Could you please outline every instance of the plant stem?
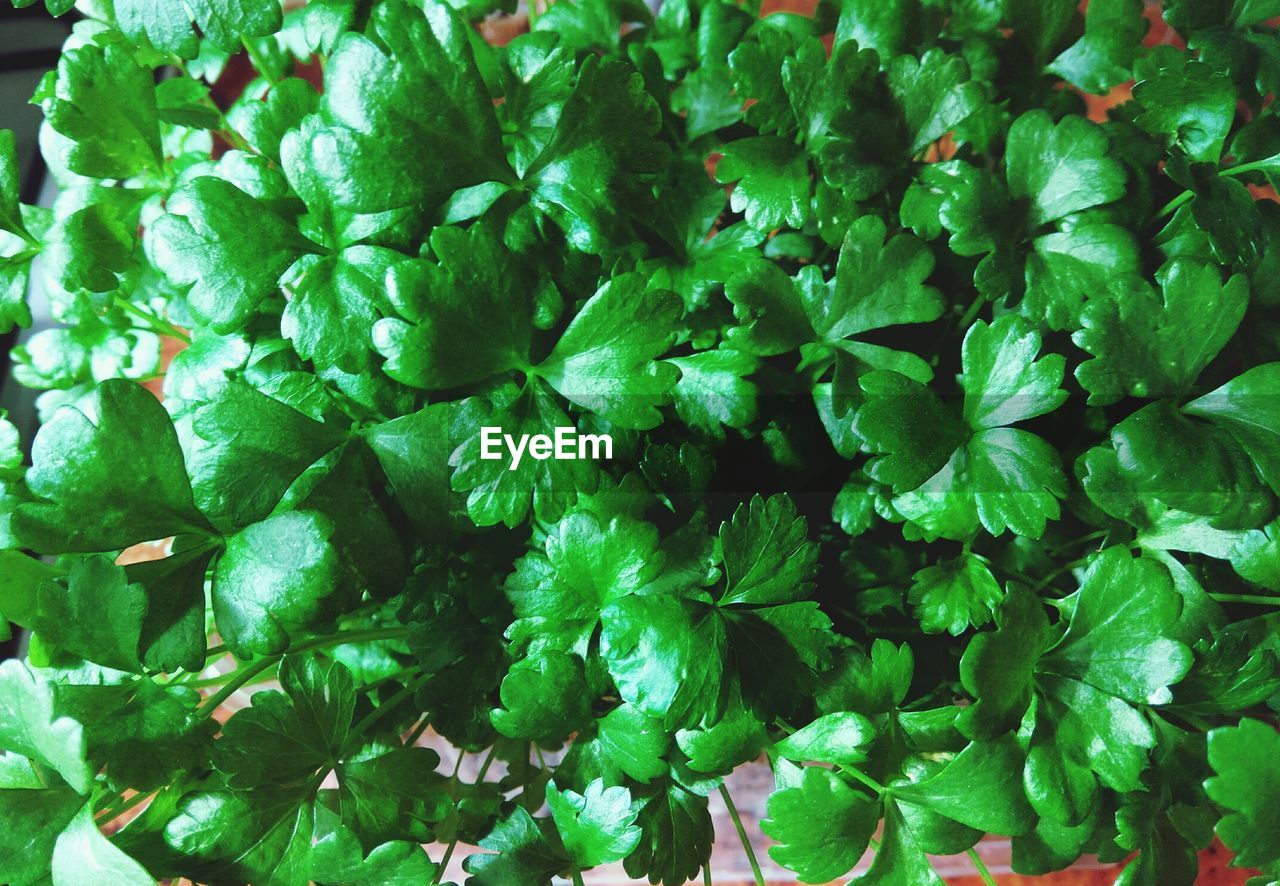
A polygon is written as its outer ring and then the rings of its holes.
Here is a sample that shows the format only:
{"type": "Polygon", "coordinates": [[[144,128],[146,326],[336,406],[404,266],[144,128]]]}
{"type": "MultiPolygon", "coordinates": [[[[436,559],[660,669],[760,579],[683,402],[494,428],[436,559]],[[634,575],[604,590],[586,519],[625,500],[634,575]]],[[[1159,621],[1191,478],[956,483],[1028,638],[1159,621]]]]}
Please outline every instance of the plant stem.
{"type": "Polygon", "coordinates": [[[1209,596],[1219,602],[1227,602],[1246,603],[1259,605],[1280,606],[1280,597],[1275,596],[1255,595],[1242,595],[1210,593],[1209,596]]]}
{"type": "Polygon", "coordinates": [[[976,319],[986,301],[985,296],[979,292],[961,317],[958,326],[960,330],[967,330],[976,319]]]}
{"type": "Polygon", "coordinates": [[[413,678],[403,687],[375,709],[353,727],[350,734],[352,738],[359,737],[378,720],[406,699],[412,696],[428,676],[420,674],[413,678]]]}
{"type": "Polygon", "coordinates": [[[123,803],[111,808],[104,809],[95,820],[100,825],[109,822],[153,796],[157,792],[153,790],[138,792],[123,803]]]}
{"type": "Polygon", "coordinates": [[[223,703],[232,695],[255,676],[278,663],[283,654],[275,654],[264,658],[238,669],[234,673],[231,679],[217,692],[206,699],[197,711],[199,718],[208,718],[223,703]]]}
{"type": "Polygon", "coordinates": [[[575,867],[572,871],[572,881],[575,886],[585,886],[580,871],[575,867]]]}
{"type": "Polygon", "coordinates": [[[120,296],[116,296],[114,300],[115,305],[125,312],[147,324],[147,330],[158,334],[178,339],[188,344],[191,342],[189,335],[159,316],[143,310],[128,300],[120,296]]]}
{"type": "Polygon", "coordinates": [[[732,820],[745,853],[752,870],[757,886],[765,886],[765,882],[758,862],[745,830],[738,812],[726,785],[722,783],[719,790],[732,820]]]}
{"type": "Polygon", "coordinates": [[[986,886],[997,886],[996,882],[989,870],[979,855],[974,848],[970,847],[967,851],[967,854],[986,886]]]}
{"type": "Polygon", "coordinates": [[[263,78],[265,78],[270,86],[275,88],[277,81],[273,74],[269,71],[262,56],[250,38],[246,38],[241,41],[253,66],[263,78]]]}
{"type": "Polygon", "coordinates": [[[1277,157],[1271,157],[1260,160],[1242,164],[1226,169],[1220,170],[1218,174],[1222,176],[1233,176],[1240,175],[1273,167],[1280,165],[1277,161],[1277,157]]]}
{"type": "Polygon", "coordinates": [[[405,746],[413,746],[429,726],[428,718],[424,717],[405,741],[405,746]]]}
{"type": "Polygon", "coordinates": [[[705,886],[713,886],[711,870],[709,863],[704,863],[702,867],[703,882],[705,886]]]}
{"type": "Polygon", "coordinates": [[[885,794],[887,789],[877,781],[854,767],[848,766],[840,767],[840,771],[851,775],[856,779],[879,795],[885,794]]]}
{"type": "Polygon", "coordinates": [[[1172,214],[1185,203],[1194,198],[1194,192],[1187,190],[1177,196],[1158,211],[1153,218],[1156,220],[1162,219],[1172,214]]]}

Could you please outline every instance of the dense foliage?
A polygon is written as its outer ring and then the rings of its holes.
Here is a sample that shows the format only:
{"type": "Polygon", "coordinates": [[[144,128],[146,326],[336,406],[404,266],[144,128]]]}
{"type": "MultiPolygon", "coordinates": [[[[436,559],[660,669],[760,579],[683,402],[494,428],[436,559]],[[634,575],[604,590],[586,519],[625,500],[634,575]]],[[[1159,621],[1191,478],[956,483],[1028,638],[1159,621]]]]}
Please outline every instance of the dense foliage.
{"type": "Polygon", "coordinates": [[[844,876],[872,842],[876,859],[857,884],[938,884],[924,853],[964,853],[984,833],[1011,835],[1017,871],[1047,873],[1089,852],[1128,862],[1123,884],[1189,884],[1214,829],[1243,863],[1280,879],[1280,508],[1280,206],[1254,198],[1280,176],[1277,0],[1174,0],[1162,12],[1184,44],[1148,47],[1141,0],[968,0],[824,0],[815,17],[769,15],[728,0],[665,0],[656,16],[632,0],[561,0],[505,48],[488,45],[474,26],[490,0],[317,0],[284,16],[273,0],[94,1],[35,98],[45,114],[42,149],[62,188],[51,210],[19,204],[12,136],[0,138],[0,329],[29,322],[27,279],[37,274],[59,324],[14,353],[18,380],[46,391],[28,466],[13,426],[0,420],[0,612],[32,633],[28,659],[0,664],[0,881],[131,884],[166,877],[279,884],[429,882],[458,841],[484,847],[465,861],[473,883],[522,886],[621,860],[631,877],[674,885],[699,876],[711,848],[708,798],[734,768],[767,753],[777,779],[764,824],[773,858],[811,883],[844,876]],[[481,427],[518,435],[571,427],[614,439],[612,460],[483,460],[481,427]],[[477,779],[449,772],[416,739],[426,727],[485,762],[477,779]],[[209,86],[245,50],[259,75],[228,108],[214,103],[209,86]],[[212,714],[240,688],[273,676],[279,684],[227,719],[212,714]],[[1132,96],[1092,123],[1081,99],[1133,81],[1132,96]],[[170,538],[164,559],[117,566],[122,548],[170,538]],[[163,404],[139,383],[158,376],[164,339],[186,344],[163,377],[163,404]],[[143,808],[108,840],[100,827],[143,808]]]}

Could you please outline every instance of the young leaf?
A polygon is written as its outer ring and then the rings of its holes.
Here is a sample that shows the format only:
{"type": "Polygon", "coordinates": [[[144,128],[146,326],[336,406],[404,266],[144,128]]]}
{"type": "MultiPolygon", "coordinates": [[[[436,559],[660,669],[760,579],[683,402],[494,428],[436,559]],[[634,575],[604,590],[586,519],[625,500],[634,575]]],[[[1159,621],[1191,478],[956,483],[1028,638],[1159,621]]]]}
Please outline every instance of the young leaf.
{"type": "Polygon", "coordinates": [[[737,603],[784,603],[808,596],[816,566],[817,548],[807,539],[807,522],[797,514],[791,499],[784,495],[773,496],[766,500],[757,495],[748,503],[739,506],[730,521],[721,524],[719,535],[725,561],[726,589],[720,600],[721,605],[737,603]]]}
{"type": "Polygon", "coordinates": [[[769,848],[770,858],[798,874],[800,880],[807,883],[820,883],[839,878],[850,870],[864,852],[878,820],[877,803],[851,787],[834,772],[817,767],[806,767],[799,785],[771,793],[768,802],[768,818],[761,822],[761,829],[778,844],[769,848]]]}
{"type": "Polygon", "coordinates": [[[635,849],[641,838],[641,828],[634,824],[643,806],[643,802],[633,802],[629,789],[618,786],[605,788],[601,780],[597,779],[587,785],[583,794],[558,789],[554,783],[547,785],[547,803],[566,850],[579,869],[619,861],[635,849]]]}
{"type": "Polygon", "coordinates": [[[208,532],[208,523],[196,508],[178,440],[169,416],[152,394],[132,382],[112,378],[102,383],[79,406],[62,409],[40,429],[33,444],[33,464],[26,476],[27,486],[38,499],[20,506],[15,514],[15,531],[30,544],[48,552],[80,551],[91,552],[118,550],[135,543],[164,538],[181,531],[208,532]],[[134,456],[144,446],[149,454],[145,464],[139,464],[134,456]]]}

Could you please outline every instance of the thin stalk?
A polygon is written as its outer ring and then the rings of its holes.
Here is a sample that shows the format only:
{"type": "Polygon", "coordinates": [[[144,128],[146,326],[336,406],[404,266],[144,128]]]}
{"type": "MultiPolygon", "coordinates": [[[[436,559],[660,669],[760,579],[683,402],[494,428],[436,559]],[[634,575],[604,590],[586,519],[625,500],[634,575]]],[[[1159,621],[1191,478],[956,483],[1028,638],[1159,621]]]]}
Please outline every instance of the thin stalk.
{"type": "Polygon", "coordinates": [[[1159,210],[1154,217],[1154,220],[1159,220],[1171,215],[1184,204],[1194,197],[1194,192],[1188,190],[1183,192],[1176,197],[1159,210]]]}
{"type": "Polygon", "coordinates": [[[961,318],[958,325],[961,330],[967,330],[976,319],[986,301],[985,297],[982,293],[978,293],[961,318]]]}
{"type": "Polygon", "coordinates": [[[350,734],[352,738],[359,737],[378,720],[406,699],[412,696],[428,676],[420,674],[381,704],[353,727],[350,734]]]}
{"type": "Polygon", "coordinates": [[[428,720],[425,716],[405,741],[405,746],[413,746],[429,726],[428,720]]]}
{"type": "Polygon", "coordinates": [[[854,767],[848,766],[840,767],[840,771],[851,775],[857,780],[872,790],[878,795],[882,795],[886,793],[887,789],[877,781],[854,767]]]}
{"type": "Polygon", "coordinates": [[[1259,605],[1280,606],[1280,597],[1260,595],[1242,595],[1210,593],[1209,596],[1219,602],[1226,602],[1245,603],[1259,605]]]}
{"type": "Polygon", "coordinates": [[[970,847],[967,851],[967,854],[986,886],[997,886],[996,882],[989,870],[979,855],[974,848],[970,847]]]}
{"type": "Polygon", "coordinates": [[[1218,175],[1227,176],[1234,176],[1275,167],[1279,165],[1278,158],[1273,156],[1265,159],[1242,164],[1226,169],[1220,170],[1218,175]]]}
{"type": "Polygon", "coordinates": [[[125,298],[117,296],[114,302],[121,310],[147,324],[146,330],[162,335],[178,339],[188,344],[192,343],[191,338],[183,331],[166,320],[156,315],[141,309],[125,298]]]}
{"type": "Polygon", "coordinates": [[[738,812],[726,785],[722,783],[719,790],[732,820],[745,853],[752,870],[757,886],[766,886],[762,872],[738,812]]]}
{"type": "Polygon", "coordinates": [[[713,886],[711,870],[709,863],[704,863],[702,870],[703,882],[704,886],[713,886]]]}
{"type": "Polygon", "coordinates": [[[251,62],[260,75],[263,76],[271,87],[275,87],[278,81],[268,69],[265,61],[251,39],[246,38],[241,41],[244,46],[251,62]]]}
{"type": "Polygon", "coordinates": [[[219,691],[207,698],[197,711],[198,717],[203,718],[211,716],[213,712],[233,694],[260,673],[277,664],[284,655],[276,654],[264,658],[238,669],[233,675],[231,680],[222,687],[219,691]]]}
{"type": "Polygon", "coordinates": [[[580,871],[575,867],[572,871],[572,881],[575,886],[585,886],[580,871]]]}
{"type": "Polygon", "coordinates": [[[94,820],[100,825],[107,823],[118,817],[153,796],[157,791],[140,791],[124,802],[112,808],[104,809],[94,820]]]}

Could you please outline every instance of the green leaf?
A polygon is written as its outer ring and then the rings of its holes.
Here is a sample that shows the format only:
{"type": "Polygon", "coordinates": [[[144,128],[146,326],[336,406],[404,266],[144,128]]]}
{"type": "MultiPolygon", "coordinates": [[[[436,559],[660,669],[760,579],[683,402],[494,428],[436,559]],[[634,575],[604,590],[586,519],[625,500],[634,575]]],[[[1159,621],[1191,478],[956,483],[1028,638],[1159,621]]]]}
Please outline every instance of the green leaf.
{"type": "MultiPolygon", "coordinates": [[[[543,383],[533,379],[519,394],[492,402],[477,398],[465,401],[456,410],[450,426],[450,443],[455,447],[448,462],[453,471],[450,482],[454,491],[465,493],[468,516],[480,527],[503,523],[512,527],[523,521],[531,508],[541,519],[557,520],[578,495],[595,491],[599,478],[597,465],[589,459],[560,460],[523,458],[515,470],[511,470],[510,458],[482,459],[481,427],[499,427],[516,440],[522,435],[554,435],[556,427],[575,427],[543,383]]],[[[580,434],[588,432],[584,426],[576,425],[580,434]]]]}
{"type": "Polygon", "coordinates": [[[196,316],[222,334],[240,329],[250,321],[261,302],[278,291],[280,277],[299,256],[315,248],[295,228],[265,205],[226,180],[203,175],[178,188],[166,201],[167,214],[156,220],[151,229],[156,264],[175,286],[191,288],[187,297],[196,316]]]}
{"type": "Polygon", "coordinates": [[[1235,864],[1273,870],[1280,862],[1280,856],[1272,836],[1280,826],[1277,798],[1280,794],[1280,782],[1270,762],[1280,750],[1280,738],[1271,727],[1262,722],[1246,718],[1237,725],[1214,728],[1208,734],[1208,760],[1216,774],[1203,785],[1211,800],[1228,811],[1215,828],[1222,841],[1236,853],[1235,864]]]}
{"type": "Polygon", "coordinates": [[[85,803],[57,839],[52,856],[52,876],[55,882],[85,882],[90,881],[108,886],[150,886],[156,881],[141,864],[116,847],[102,834],[93,818],[92,803],[85,803]]]}
{"type": "Polygon", "coordinates": [[[313,801],[297,789],[268,789],[246,793],[218,790],[197,790],[184,794],[163,824],[162,836],[166,846],[185,860],[184,867],[200,879],[213,880],[239,879],[247,881],[276,883],[282,886],[302,886],[309,882],[314,812],[313,801]]]}
{"type": "Polygon", "coordinates": [[[864,762],[868,757],[868,746],[875,739],[876,729],[869,719],[859,714],[851,712],[835,712],[823,716],[775,744],[774,749],[779,756],[789,760],[833,764],[838,766],[864,762]]]}
{"type": "Polygon", "coordinates": [[[0,129],[0,231],[4,231],[20,237],[29,236],[22,218],[19,200],[22,183],[22,176],[18,161],[16,147],[16,138],[12,130],[0,129]]]}
{"type": "Polygon", "coordinates": [[[343,442],[347,436],[340,428],[317,421],[240,381],[218,384],[191,414],[191,432],[184,441],[195,499],[213,524],[224,532],[241,528],[271,515],[289,487],[305,469],[343,442]]]}
{"type": "Polygon", "coordinates": [[[1082,117],[1066,116],[1055,124],[1047,112],[1039,110],[1025,113],[1014,122],[1009,131],[1006,163],[1009,191],[1014,198],[1030,200],[1029,224],[1036,227],[1095,206],[1111,202],[1122,196],[1125,188],[1125,173],[1118,162],[1108,155],[1108,140],[1102,129],[1082,117]]]}
{"type": "Polygon", "coordinates": [[[71,568],[66,587],[47,582],[40,590],[37,628],[43,640],[90,661],[120,670],[141,672],[140,649],[142,631],[149,604],[148,596],[142,586],[129,584],[123,568],[115,566],[108,557],[95,556],[78,561],[71,568]]]}
{"type": "Polygon", "coordinates": [[[589,720],[589,699],[581,657],[553,650],[547,650],[515,663],[502,681],[501,692],[502,707],[492,712],[491,719],[495,729],[507,737],[542,742],[562,741],[589,720]]]}
{"type": "Polygon", "coordinates": [[[1006,315],[989,324],[978,320],[966,333],[962,346],[964,405],[965,421],[975,430],[1004,427],[1053,411],[1066,401],[1068,394],[1059,388],[1063,377],[1065,359],[1056,353],[1037,359],[1041,344],[1040,336],[1016,315],[1006,315]]]}
{"type": "Polygon", "coordinates": [[[323,663],[308,655],[284,656],[277,675],[282,691],[268,690],[254,694],[251,707],[239,711],[226,722],[217,745],[216,766],[228,775],[228,784],[234,787],[252,787],[267,784],[285,785],[310,779],[318,770],[335,766],[346,745],[357,698],[351,673],[338,662],[323,663]]]}
{"type": "Polygon", "coordinates": [[[1016,835],[1026,833],[1034,824],[1034,814],[1023,793],[1022,772],[1025,756],[1015,737],[1008,735],[994,742],[972,742],[935,774],[913,784],[895,785],[892,790],[895,799],[925,807],[930,811],[987,833],[1016,835]]]}
{"type": "Polygon", "coordinates": [[[1053,640],[1047,617],[1039,600],[1022,585],[1010,584],[1004,598],[994,611],[996,631],[978,634],[970,640],[960,662],[960,678],[965,690],[977,700],[961,711],[956,722],[960,732],[976,740],[988,740],[1016,728],[1032,699],[1035,666],[1053,640]]]}
{"type": "Polygon", "coordinates": [[[225,550],[216,564],[212,587],[212,611],[219,631],[227,646],[241,658],[254,653],[276,653],[287,648],[292,632],[316,623],[347,602],[350,590],[333,543],[334,523],[317,511],[292,511],[272,516],[227,538],[225,550]]]}
{"type": "Polygon", "coordinates": [[[798,784],[776,791],[768,797],[767,816],[761,823],[762,830],[779,845],[769,846],[769,855],[776,862],[795,872],[803,883],[820,883],[839,878],[851,869],[864,852],[878,822],[879,812],[877,803],[851,787],[832,771],[816,767],[806,767],[798,784]]]}
{"type": "MultiPolygon", "coordinates": [[[[937,290],[924,284],[934,268],[934,258],[927,247],[909,234],[899,234],[887,239],[885,223],[875,216],[869,215],[856,220],[849,228],[840,251],[834,287],[828,300],[807,299],[806,310],[815,331],[829,340],[847,339],[869,331],[902,324],[931,322],[943,313],[943,298],[937,290]]],[[[909,374],[925,382],[931,375],[926,367],[920,372],[909,374]]],[[[873,359],[854,349],[853,354],[874,363],[873,359]]]]}
{"type": "Polygon", "coordinates": [[[82,794],[88,793],[93,785],[94,769],[86,760],[84,730],[79,722],[58,712],[55,706],[54,686],[49,680],[37,674],[25,663],[14,658],[0,664],[0,728],[0,749],[23,755],[48,767],[58,773],[73,789],[82,794]]]}
{"type": "Polygon", "coordinates": [[[1139,55],[1149,25],[1143,16],[1142,0],[1100,0],[1090,4],[1085,13],[1085,30],[1083,35],[1048,66],[1050,72],[1062,77],[1084,91],[1100,95],[1106,94],[1111,88],[1129,79],[1135,58],[1139,55]]]}
{"type": "Polygon", "coordinates": [[[8,774],[0,775],[0,856],[0,876],[6,883],[21,884],[38,882],[49,877],[54,847],[65,826],[84,804],[84,798],[65,784],[44,788],[31,769],[29,761],[16,756],[8,758],[20,763],[27,772],[29,781],[20,781],[8,774]]]}
{"type": "Polygon", "coordinates": [[[164,165],[152,72],[135,62],[128,47],[111,42],[103,46],[88,43],[62,53],[56,73],[47,74],[32,101],[39,104],[50,126],[66,139],[60,159],[70,171],[93,178],[125,179],[148,172],[161,173],[164,165]]]}
{"type": "Polygon", "coordinates": [[[669,359],[681,372],[672,392],[676,413],[687,426],[701,431],[714,439],[724,439],[723,427],[744,428],[753,422],[757,414],[757,387],[746,378],[758,368],[758,361],[750,355],[733,349],[722,348],[669,359]]]}
{"type": "Polygon", "coordinates": [[[1133,89],[1133,99],[1142,110],[1134,122],[1150,134],[1164,137],[1187,153],[1192,160],[1215,163],[1219,160],[1235,116],[1236,95],[1229,78],[1206,63],[1177,53],[1159,54],[1159,67],[1149,68],[1133,89]]]}
{"type": "Polygon", "coordinates": [[[927,386],[915,380],[891,371],[877,371],[863,375],[859,381],[867,400],[858,410],[854,420],[854,431],[864,442],[864,448],[877,456],[867,464],[866,471],[873,480],[891,486],[897,492],[917,488],[941,469],[955,450],[964,442],[964,428],[927,386]]]}
{"type": "Polygon", "coordinates": [[[714,833],[706,799],[671,783],[648,801],[638,820],[642,830],[641,844],[624,860],[624,868],[628,876],[636,878],[647,876],[652,880],[673,886],[693,879],[711,856],[714,833]]]}
{"type": "Polygon", "coordinates": [[[981,627],[991,620],[992,614],[1003,598],[1003,593],[986,564],[978,556],[964,555],[959,558],[924,568],[913,575],[909,598],[915,609],[915,615],[925,633],[948,632],[957,637],[970,627],[981,627]]]}
{"type": "Polygon", "coordinates": [[[429,243],[439,262],[409,261],[394,265],[386,275],[387,296],[405,319],[388,317],[373,323],[373,342],[378,351],[388,358],[383,370],[397,380],[427,390],[457,387],[527,364],[531,330],[528,320],[530,301],[524,278],[527,273],[502,243],[496,227],[480,222],[466,231],[451,227],[435,228],[429,243]]]}
{"type": "Polygon", "coordinates": [[[510,815],[500,821],[478,844],[483,848],[493,850],[499,854],[477,854],[469,856],[464,863],[464,869],[473,876],[468,882],[481,886],[542,886],[569,865],[569,860],[561,847],[552,843],[543,829],[552,823],[547,819],[535,819],[522,807],[517,806],[510,815]]]}
{"type": "MultiPolygon", "coordinates": [[[[191,21],[184,7],[150,3],[145,0],[115,0],[113,7],[116,23],[123,35],[135,45],[151,47],[161,53],[177,55],[183,58],[192,58],[197,55],[199,42],[191,26],[191,21]]],[[[239,49],[238,38],[235,46],[228,47],[227,52],[239,49]]]]}
{"type": "Polygon", "coordinates": [[[642,835],[641,828],[634,824],[644,803],[633,801],[628,788],[617,786],[605,788],[601,779],[596,779],[587,785],[582,795],[569,790],[562,791],[553,783],[547,785],[547,803],[568,854],[579,869],[618,861],[631,853],[639,843],[642,835]]]}
{"type": "Polygon", "coordinates": [[[807,597],[812,587],[811,580],[816,571],[818,549],[807,539],[807,521],[798,515],[790,497],[780,493],[765,500],[758,495],[736,509],[731,520],[721,524],[719,535],[725,563],[726,589],[720,600],[721,605],[740,603],[753,604],[769,604],[784,603],[807,597]]]}
{"type": "Polygon", "coordinates": [[[315,809],[315,822],[312,837],[310,877],[312,881],[327,881],[341,883],[345,886],[407,886],[434,881],[438,868],[430,859],[422,846],[406,841],[397,841],[378,844],[366,855],[355,833],[343,825],[340,817],[319,804],[315,809]]]}
{"type": "MultiPolygon", "coordinates": [[[[448,781],[436,771],[440,761],[435,751],[420,747],[402,747],[372,757],[343,760],[337,770],[342,816],[366,845],[378,845],[399,839],[428,843],[432,838],[431,824],[441,821],[454,807],[446,791],[448,781]]],[[[333,701],[327,696],[324,702],[332,708],[333,701]]]]}
{"type": "Polygon", "coordinates": [[[885,806],[884,825],[879,847],[871,867],[863,874],[850,881],[850,886],[886,886],[909,883],[919,886],[942,886],[943,881],[931,867],[912,830],[895,804],[890,803],[885,806]]]}
{"type": "Polygon", "coordinates": [[[1208,419],[1228,431],[1248,453],[1262,476],[1273,490],[1280,491],[1280,383],[1280,363],[1268,363],[1248,370],[1215,390],[1186,405],[1182,412],[1208,419]]]}
{"type": "Polygon", "coordinates": [[[717,181],[734,186],[730,196],[732,211],[745,213],[747,222],[759,231],[772,231],[781,227],[802,228],[808,218],[811,188],[809,167],[804,152],[792,142],[775,136],[756,136],[735,141],[723,146],[723,155],[716,167],[717,181]]]}
{"type": "Polygon", "coordinates": [[[656,408],[666,402],[678,374],[674,366],[656,359],[670,347],[673,329],[682,311],[679,299],[670,292],[647,290],[640,274],[628,274],[615,277],[598,290],[587,302],[565,330],[548,359],[534,370],[569,401],[625,428],[650,429],[662,420],[656,408]]]}
{"type": "Polygon", "coordinates": [[[504,157],[492,102],[479,73],[464,21],[444,3],[416,7],[404,1],[379,5],[371,14],[367,33],[349,32],[342,34],[325,68],[322,113],[325,124],[311,132],[303,149],[306,162],[338,205],[366,214],[433,203],[461,188],[492,180],[507,181],[512,176],[504,157]],[[420,163],[421,151],[429,151],[438,162],[420,163]]]}
{"type": "Polygon", "coordinates": [[[671,743],[669,737],[658,720],[649,717],[630,704],[623,703],[597,722],[598,740],[612,761],[631,778],[646,784],[667,772],[668,766],[663,758],[671,743]]]}
{"type": "Polygon", "coordinates": [[[910,139],[910,153],[917,153],[955,129],[986,102],[986,91],[980,83],[970,79],[969,67],[962,58],[950,55],[934,47],[918,59],[906,54],[894,59],[889,67],[888,82],[890,90],[901,104],[910,139]]]}
{"type": "Polygon", "coordinates": [[[1151,287],[1135,278],[1107,290],[1101,297],[1091,298],[1081,315],[1082,328],[1072,336],[1076,344],[1094,356],[1077,367],[1076,376],[1088,392],[1090,405],[1108,405],[1126,395],[1149,398],[1179,398],[1233,336],[1249,303],[1249,288],[1244,275],[1233,275],[1224,286],[1217,268],[1179,259],[1156,274],[1163,294],[1159,298],[1151,287]],[[1192,312],[1200,319],[1192,323],[1192,312]]]}
{"type": "Polygon", "coordinates": [[[191,0],[189,7],[203,37],[223,52],[233,53],[239,50],[245,39],[271,35],[277,32],[282,24],[282,11],[273,4],[260,4],[250,0],[191,0]]]}
{"type": "Polygon", "coordinates": [[[633,596],[619,598],[601,611],[602,631],[599,649],[622,698],[648,715],[662,719],[668,726],[693,725],[707,717],[714,719],[723,709],[723,673],[727,639],[725,625],[715,608],[670,596],[633,596]]]}
{"type": "Polygon", "coordinates": [[[519,560],[504,589],[518,618],[537,631],[540,643],[586,656],[601,610],[611,602],[653,583],[662,571],[663,556],[658,549],[658,532],[652,525],[621,516],[602,524],[597,516],[584,510],[569,513],[547,533],[544,556],[536,551],[519,560]]]}
{"type": "Polygon", "coordinates": [[[151,393],[130,381],[112,379],[104,382],[77,406],[61,409],[38,431],[33,446],[33,464],[25,479],[37,501],[20,505],[15,515],[15,531],[29,544],[47,552],[117,550],[139,542],[161,539],[182,531],[208,532],[208,524],[196,508],[176,433],[165,410],[151,393]],[[148,452],[145,463],[138,463],[137,452],[148,452]]]}
{"type": "Polygon", "coordinates": [[[772,262],[753,262],[730,277],[724,284],[725,295],[732,304],[737,325],[727,331],[726,337],[730,346],[764,358],[787,352],[810,340],[813,336],[797,282],[772,262]]]}
{"type": "Polygon", "coordinates": [[[1116,696],[1138,704],[1165,704],[1171,696],[1167,687],[1180,680],[1191,664],[1191,655],[1187,647],[1167,636],[1181,611],[1181,597],[1174,591],[1168,571],[1156,561],[1132,557],[1120,547],[1111,547],[1094,557],[1084,577],[1067,631],[1040,663],[1044,671],[1072,677],[1116,696]]]}
{"type": "MultiPolygon", "coordinates": [[[[575,88],[564,103],[546,146],[522,173],[522,181],[533,190],[533,203],[563,229],[572,246],[595,255],[612,243],[626,243],[632,236],[632,218],[642,224],[653,201],[645,176],[657,172],[666,156],[666,146],[655,138],[661,127],[661,110],[646,90],[641,74],[624,61],[590,56],[582,63],[575,88]]],[[[462,151],[474,153],[474,145],[463,145],[462,151]]]]}

